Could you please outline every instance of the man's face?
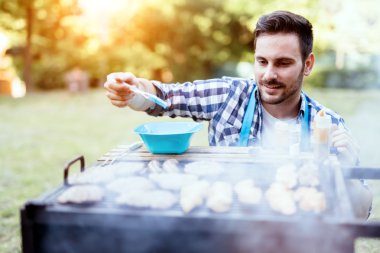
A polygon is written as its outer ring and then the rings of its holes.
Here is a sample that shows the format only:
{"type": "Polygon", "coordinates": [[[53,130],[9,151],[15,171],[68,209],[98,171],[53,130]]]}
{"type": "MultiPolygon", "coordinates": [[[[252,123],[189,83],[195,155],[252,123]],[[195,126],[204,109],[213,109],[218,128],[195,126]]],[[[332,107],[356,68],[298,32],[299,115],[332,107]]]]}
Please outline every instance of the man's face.
{"type": "Polygon", "coordinates": [[[280,104],[284,102],[287,103],[292,101],[299,100],[303,79],[303,75],[308,75],[311,70],[303,62],[298,38],[296,34],[288,33],[267,34],[263,33],[257,39],[256,44],[254,70],[256,80],[258,84],[261,100],[263,104],[280,104]]]}

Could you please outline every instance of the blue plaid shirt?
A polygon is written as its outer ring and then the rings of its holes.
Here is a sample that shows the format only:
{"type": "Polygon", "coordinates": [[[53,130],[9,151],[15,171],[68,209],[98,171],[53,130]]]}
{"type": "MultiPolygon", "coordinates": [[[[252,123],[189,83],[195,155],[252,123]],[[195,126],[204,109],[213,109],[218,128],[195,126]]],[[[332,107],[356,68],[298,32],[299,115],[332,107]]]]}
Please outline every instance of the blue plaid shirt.
{"type": "MultiPolygon", "coordinates": [[[[167,109],[157,106],[147,110],[147,113],[154,116],[189,117],[196,121],[209,121],[208,137],[210,146],[235,146],[238,142],[244,116],[251,95],[257,83],[252,79],[248,79],[225,77],[219,79],[199,80],[192,82],[188,82],[181,84],[164,84],[157,81],[152,81],[156,88],[158,96],[166,101],[169,105],[167,109]]],[[[305,94],[305,100],[303,98],[297,120],[300,124],[304,115],[305,110],[305,106],[309,106],[309,121],[312,121],[317,112],[323,109],[330,115],[334,124],[344,124],[343,118],[331,110],[325,107],[305,94]]],[[[263,121],[262,105],[257,90],[255,95],[257,103],[254,113],[253,121],[250,133],[248,145],[253,145],[260,144],[263,121]]]]}

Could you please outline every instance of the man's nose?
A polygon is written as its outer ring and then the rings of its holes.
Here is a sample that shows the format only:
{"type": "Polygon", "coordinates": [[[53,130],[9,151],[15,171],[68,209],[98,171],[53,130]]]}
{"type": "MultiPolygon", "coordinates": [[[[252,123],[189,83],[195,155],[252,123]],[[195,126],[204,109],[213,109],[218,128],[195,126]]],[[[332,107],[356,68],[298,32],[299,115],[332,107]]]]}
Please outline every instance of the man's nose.
{"type": "Polygon", "coordinates": [[[274,68],[273,67],[268,65],[266,69],[265,70],[264,74],[263,79],[268,81],[270,80],[277,79],[277,74],[274,68]]]}

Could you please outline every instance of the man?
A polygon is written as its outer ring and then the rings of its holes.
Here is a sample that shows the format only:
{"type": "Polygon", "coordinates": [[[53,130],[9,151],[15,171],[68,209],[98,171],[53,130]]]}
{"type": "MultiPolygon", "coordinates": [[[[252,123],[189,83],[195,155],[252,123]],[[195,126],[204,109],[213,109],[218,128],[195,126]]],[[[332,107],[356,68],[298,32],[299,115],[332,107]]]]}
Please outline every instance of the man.
{"type": "MultiPolygon", "coordinates": [[[[290,125],[301,125],[303,134],[303,148],[308,148],[307,138],[311,128],[311,123],[317,113],[322,109],[331,117],[336,130],[331,134],[331,144],[336,150],[341,161],[346,163],[353,164],[358,160],[358,149],[351,136],[344,126],[344,120],[337,114],[312,99],[302,92],[303,78],[311,73],[314,64],[312,24],[303,17],[286,11],[278,11],[263,16],[258,20],[254,33],[254,45],[255,61],[254,66],[255,80],[234,78],[226,78],[189,82],[182,84],[165,84],[136,77],[131,73],[113,73],[109,75],[104,86],[108,91],[106,95],[113,105],[120,107],[128,106],[135,110],[144,111],[151,115],[158,116],[164,115],[174,117],[191,117],[196,121],[204,120],[209,121],[209,145],[222,145],[235,146],[260,145],[266,148],[272,148],[277,145],[272,133],[277,123],[286,123],[290,125]],[[156,95],[168,103],[168,108],[165,109],[132,92],[125,83],[136,86],[140,89],[156,95]]],[[[371,193],[360,184],[353,183],[349,185],[357,194],[358,204],[356,208],[358,216],[367,217],[371,199],[371,193]]]]}

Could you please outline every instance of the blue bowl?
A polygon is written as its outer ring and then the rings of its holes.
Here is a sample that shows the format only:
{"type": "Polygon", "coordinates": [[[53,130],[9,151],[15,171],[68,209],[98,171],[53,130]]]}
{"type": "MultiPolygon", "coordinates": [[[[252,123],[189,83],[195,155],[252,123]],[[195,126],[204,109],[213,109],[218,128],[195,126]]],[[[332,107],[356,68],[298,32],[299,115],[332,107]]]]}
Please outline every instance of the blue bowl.
{"type": "Polygon", "coordinates": [[[189,122],[159,122],[155,123],[149,123],[143,124],[135,128],[134,131],[139,134],[148,150],[154,154],[180,154],[185,152],[188,148],[190,144],[190,140],[193,134],[201,129],[202,127],[201,123],[189,122]]]}

